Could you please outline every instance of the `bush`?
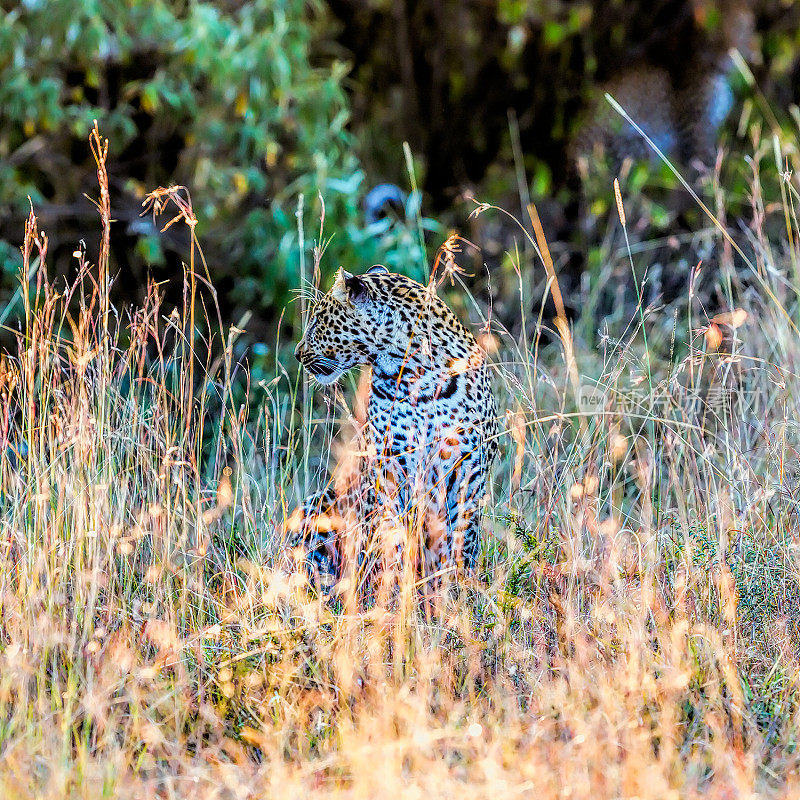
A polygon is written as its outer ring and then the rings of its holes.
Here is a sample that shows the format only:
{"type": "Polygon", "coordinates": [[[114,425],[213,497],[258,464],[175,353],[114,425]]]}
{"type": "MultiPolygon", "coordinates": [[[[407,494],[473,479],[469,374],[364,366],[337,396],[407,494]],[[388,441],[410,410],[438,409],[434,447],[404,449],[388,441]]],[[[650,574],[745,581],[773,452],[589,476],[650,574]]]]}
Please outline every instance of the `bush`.
{"type": "Polygon", "coordinates": [[[326,230],[338,232],[328,247],[326,264],[354,267],[380,259],[404,237],[366,235],[356,223],[364,178],[346,128],[350,107],[342,85],[347,65],[335,59],[315,67],[315,49],[323,47],[327,16],[322,2],[256,0],[221,4],[209,2],[175,3],[165,1],[104,3],[75,0],[32,0],[0,15],[0,256],[7,273],[15,273],[19,260],[16,248],[31,196],[49,236],[56,269],[68,273],[74,243],[90,228],[95,211],[88,202],[75,203],[81,192],[91,192],[91,158],[86,142],[94,118],[112,142],[112,203],[117,221],[113,237],[113,260],[122,273],[117,288],[125,300],[143,297],[145,271],[152,266],[161,278],[180,275],[180,254],[187,249],[177,228],[164,237],[140,212],[144,191],[173,182],[191,189],[211,274],[231,315],[241,306],[264,314],[284,306],[289,288],[299,286],[298,201],[304,195],[304,231],[317,235],[323,197],[326,230]]]}

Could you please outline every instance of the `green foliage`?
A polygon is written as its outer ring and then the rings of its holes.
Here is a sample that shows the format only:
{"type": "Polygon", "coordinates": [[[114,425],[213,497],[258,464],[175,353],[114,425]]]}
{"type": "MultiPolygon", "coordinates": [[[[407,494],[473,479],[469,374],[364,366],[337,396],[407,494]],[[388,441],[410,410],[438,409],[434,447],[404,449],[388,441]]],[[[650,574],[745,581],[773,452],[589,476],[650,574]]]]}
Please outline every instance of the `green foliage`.
{"type": "MultiPolygon", "coordinates": [[[[93,171],[86,140],[94,118],[111,141],[112,203],[117,220],[116,236],[124,232],[135,239],[116,243],[139,279],[148,265],[165,264],[164,242],[138,218],[143,192],[173,182],[189,187],[213,279],[222,282],[227,301],[262,313],[279,309],[299,282],[300,248],[296,213],[300,195],[305,195],[303,224],[309,256],[324,203],[326,237],[336,232],[326,251],[325,268],[332,270],[341,263],[354,268],[383,259],[399,267],[406,266],[400,253],[422,262],[424,254],[407,250],[417,226],[367,235],[359,225],[364,178],[348,132],[349,106],[343,87],[346,65],[336,60],[314,65],[315,52],[328,25],[321,2],[257,0],[221,5],[212,2],[32,0],[0,14],[0,209],[0,240],[17,244],[30,197],[36,206],[52,202],[57,221],[75,225],[69,231],[47,225],[62,271],[72,243],[84,236],[93,212],[90,206],[74,207],[76,197],[89,189],[93,171]]],[[[174,271],[183,248],[173,246],[174,271]]],[[[4,264],[7,255],[4,243],[0,249],[4,264]]]]}

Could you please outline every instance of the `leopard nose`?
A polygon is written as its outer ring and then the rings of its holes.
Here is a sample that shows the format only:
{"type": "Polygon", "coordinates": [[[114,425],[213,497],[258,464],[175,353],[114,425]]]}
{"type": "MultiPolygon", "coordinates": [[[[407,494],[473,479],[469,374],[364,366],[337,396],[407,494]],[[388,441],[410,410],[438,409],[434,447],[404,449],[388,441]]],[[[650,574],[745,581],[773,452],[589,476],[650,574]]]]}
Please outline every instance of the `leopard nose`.
{"type": "Polygon", "coordinates": [[[294,354],[296,359],[301,360],[302,353],[303,347],[303,341],[301,340],[296,346],[294,350],[294,354]]]}

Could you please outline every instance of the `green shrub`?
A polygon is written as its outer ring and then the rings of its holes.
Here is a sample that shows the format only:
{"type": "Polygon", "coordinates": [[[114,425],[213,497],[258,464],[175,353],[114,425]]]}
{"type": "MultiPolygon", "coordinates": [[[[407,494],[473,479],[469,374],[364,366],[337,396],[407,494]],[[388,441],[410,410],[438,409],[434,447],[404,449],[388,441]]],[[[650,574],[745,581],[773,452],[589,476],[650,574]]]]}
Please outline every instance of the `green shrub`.
{"type": "Polygon", "coordinates": [[[93,170],[86,138],[95,118],[111,141],[112,206],[116,220],[113,259],[141,285],[148,265],[165,265],[164,278],[180,274],[179,260],[186,247],[177,228],[162,237],[139,213],[144,191],[177,182],[190,189],[212,278],[220,286],[227,309],[248,308],[263,316],[282,307],[299,281],[298,197],[304,195],[304,229],[309,253],[317,235],[324,198],[325,236],[336,233],[326,251],[325,268],[355,267],[383,259],[397,263],[402,257],[423,261],[419,248],[408,256],[407,244],[419,241],[413,220],[405,231],[364,232],[359,223],[364,180],[348,131],[349,105],[343,86],[347,65],[334,59],[316,60],[316,51],[324,47],[328,21],[324,5],[317,0],[252,0],[246,3],[100,2],[88,0],[31,0],[0,14],[0,255],[7,272],[15,273],[16,247],[31,196],[50,238],[56,269],[68,271],[73,244],[90,228],[95,209],[74,199],[92,191],[93,170]]]}

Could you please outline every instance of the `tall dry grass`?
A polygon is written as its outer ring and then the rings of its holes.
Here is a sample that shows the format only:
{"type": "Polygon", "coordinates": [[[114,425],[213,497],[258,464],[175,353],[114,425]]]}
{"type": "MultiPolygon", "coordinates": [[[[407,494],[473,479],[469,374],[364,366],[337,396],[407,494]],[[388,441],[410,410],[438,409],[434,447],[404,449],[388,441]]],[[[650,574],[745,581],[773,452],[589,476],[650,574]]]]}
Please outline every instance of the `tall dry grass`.
{"type": "MultiPolygon", "coordinates": [[[[221,333],[197,310],[214,296],[198,275],[202,262],[193,237],[184,308],[167,314],[153,288],[143,306],[124,315],[109,304],[108,209],[104,143],[96,133],[102,239],[95,268],[79,248],[77,281],[58,287],[46,279],[47,239],[31,213],[22,250],[23,326],[0,374],[0,796],[11,798],[163,797],[168,798],[357,797],[718,798],[798,796],[798,732],[797,415],[800,344],[797,287],[786,278],[789,244],[763,241],[754,226],[754,287],[727,316],[704,320],[697,299],[688,295],[685,334],[676,326],[671,361],[643,348],[642,325],[656,349],[660,312],[639,306],[623,336],[603,339],[600,353],[568,338],[542,339],[543,320],[530,319],[519,337],[499,336],[497,392],[508,423],[487,513],[487,545],[481,569],[429,609],[381,607],[343,614],[316,598],[301,574],[284,570],[275,533],[316,468],[301,444],[325,448],[343,394],[319,422],[285,370],[262,388],[263,406],[236,405],[233,329],[221,333]],[[214,361],[200,358],[212,330],[222,337],[214,361]]],[[[160,212],[174,204],[178,224],[195,226],[187,195],[169,190],[152,196],[160,212]]],[[[797,232],[790,190],[785,209],[797,232]]]]}

